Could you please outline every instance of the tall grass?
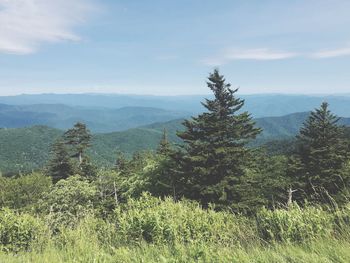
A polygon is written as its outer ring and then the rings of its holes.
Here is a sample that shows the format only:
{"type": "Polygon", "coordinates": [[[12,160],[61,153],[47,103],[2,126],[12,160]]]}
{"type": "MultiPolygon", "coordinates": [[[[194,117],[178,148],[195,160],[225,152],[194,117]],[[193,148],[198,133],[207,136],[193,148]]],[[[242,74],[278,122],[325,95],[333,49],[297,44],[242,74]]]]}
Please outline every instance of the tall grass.
{"type": "Polygon", "coordinates": [[[170,199],[161,200],[145,194],[139,199],[130,199],[127,204],[119,207],[109,222],[89,215],[79,221],[74,228],[63,225],[56,231],[49,233],[45,224],[41,219],[25,214],[20,215],[8,210],[0,211],[0,239],[1,245],[0,262],[128,262],[318,262],[350,262],[350,220],[350,207],[331,212],[318,207],[301,208],[295,205],[286,210],[262,210],[257,216],[256,221],[226,212],[217,212],[210,209],[204,210],[197,203],[185,201],[174,202],[170,199]]]}
{"type": "Polygon", "coordinates": [[[350,256],[350,242],[342,240],[319,240],[306,245],[277,244],[273,246],[256,246],[248,248],[222,247],[218,245],[206,244],[169,245],[163,244],[156,244],[158,245],[144,243],[136,246],[123,246],[116,248],[112,251],[107,251],[83,239],[79,239],[78,248],[69,246],[64,248],[58,248],[54,246],[48,246],[45,250],[40,253],[35,251],[13,255],[11,254],[0,253],[0,262],[22,262],[50,263],[67,262],[79,262],[83,263],[94,262],[118,262],[122,263],[135,262],[181,262],[185,263],[190,262],[245,262],[250,263],[257,262],[261,263],[308,262],[320,263],[339,262],[349,262],[350,256]]]}

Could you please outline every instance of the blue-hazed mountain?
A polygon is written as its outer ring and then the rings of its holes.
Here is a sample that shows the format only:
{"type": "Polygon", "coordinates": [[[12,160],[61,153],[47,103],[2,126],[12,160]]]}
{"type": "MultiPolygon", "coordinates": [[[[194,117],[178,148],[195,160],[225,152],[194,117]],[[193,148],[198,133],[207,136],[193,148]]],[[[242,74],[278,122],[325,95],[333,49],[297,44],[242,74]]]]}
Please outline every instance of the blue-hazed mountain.
{"type": "Polygon", "coordinates": [[[44,125],[55,128],[62,129],[67,129],[73,126],[78,121],[86,123],[93,132],[108,132],[125,130],[145,125],[156,122],[162,122],[189,116],[189,113],[177,111],[173,111],[147,107],[126,107],[117,109],[101,108],[88,108],[76,107],[59,104],[45,104],[23,105],[10,105],[0,104],[0,127],[5,128],[17,128],[38,125],[44,125]]]}
{"type": "MultiPolygon", "coordinates": [[[[62,135],[63,131],[45,126],[35,126],[33,127],[6,129],[0,129],[0,171],[7,173],[11,172],[15,173],[21,171],[26,172],[35,169],[42,168],[48,159],[50,146],[56,139],[62,135]]],[[[183,129],[182,123],[184,119],[177,119],[171,121],[156,123],[140,127],[117,132],[98,134],[93,135],[93,146],[90,152],[92,159],[100,166],[113,166],[118,150],[131,154],[136,151],[145,150],[155,150],[161,138],[164,128],[168,131],[169,138],[172,142],[181,143],[175,132],[183,129]]],[[[292,114],[281,117],[277,117],[261,118],[255,119],[257,126],[262,127],[264,132],[251,144],[255,146],[267,143],[272,146],[272,151],[278,152],[278,145],[273,146],[272,140],[279,140],[291,138],[296,135],[300,127],[310,113],[305,112],[292,114]]],[[[339,122],[350,127],[350,118],[342,118],[339,122]]]]}
{"type": "MultiPolygon", "coordinates": [[[[196,114],[203,111],[203,107],[199,103],[211,95],[183,96],[153,96],[131,95],[109,94],[40,94],[38,95],[25,95],[0,97],[0,103],[14,105],[43,104],[65,104],[71,106],[79,106],[93,108],[110,108],[115,109],[125,107],[148,107],[159,108],[174,111],[188,112],[192,114],[196,114]]],[[[274,94],[262,94],[260,95],[238,95],[246,101],[244,109],[252,113],[255,118],[270,116],[281,116],[297,112],[303,112],[310,111],[320,106],[323,101],[327,101],[330,105],[330,109],[339,116],[350,117],[350,94],[340,95],[296,95],[274,94]]]]}

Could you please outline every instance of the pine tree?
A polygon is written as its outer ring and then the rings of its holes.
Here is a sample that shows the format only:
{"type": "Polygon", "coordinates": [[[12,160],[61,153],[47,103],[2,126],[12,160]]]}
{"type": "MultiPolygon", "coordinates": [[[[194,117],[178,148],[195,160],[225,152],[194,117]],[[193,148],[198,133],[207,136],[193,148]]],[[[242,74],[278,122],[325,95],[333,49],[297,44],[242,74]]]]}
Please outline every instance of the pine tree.
{"type": "Polygon", "coordinates": [[[85,124],[79,122],[74,125],[73,128],[66,131],[63,137],[66,145],[68,146],[71,158],[75,158],[77,161],[75,162],[77,165],[76,173],[80,175],[91,179],[91,178],[95,177],[97,172],[95,167],[90,160],[90,159],[86,154],[87,148],[91,147],[91,143],[92,136],[90,132],[87,128],[85,124]]]}
{"type": "Polygon", "coordinates": [[[87,128],[85,124],[79,122],[75,124],[73,128],[65,132],[64,137],[66,144],[70,146],[72,154],[71,157],[79,159],[78,160],[79,166],[83,163],[84,154],[89,147],[91,146],[90,142],[92,137],[90,132],[87,128]]]}
{"type": "Polygon", "coordinates": [[[68,150],[65,144],[62,140],[59,140],[52,145],[51,154],[52,156],[48,164],[46,171],[47,174],[52,177],[54,183],[58,182],[59,180],[68,178],[69,176],[74,175],[74,166],[69,156],[68,150]]]}
{"type": "Polygon", "coordinates": [[[209,203],[214,203],[218,205],[233,205],[240,200],[239,187],[240,179],[244,174],[244,166],[248,161],[250,151],[245,146],[249,140],[254,138],[259,134],[261,130],[254,127],[254,124],[249,113],[241,111],[245,101],[235,97],[236,89],[232,90],[218,70],[214,70],[214,72],[209,76],[207,84],[214,94],[214,99],[207,99],[202,105],[208,110],[198,116],[184,122],[185,132],[179,132],[178,135],[184,142],[182,157],[176,160],[180,167],[179,172],[181,176],[186,178],[186,182],[187,188],[186,193],[187,197],[199,200],[205,205],[209,203]]]}
{"type": "Polygon", "coordinates": [[[298,150],[298,156],[300,159],[302,165],[303,175],[302,179],[304,183],[307,195],[320,194],[320,191],[324,190],[329,194],[334,195],[344,187],[345,178],[341,177],[341,170],[345,162],[348,158],[347,147],[345,140],[344,127],[338,125],[339,118],[330,112],[328,103],[324,102],[319,109],[312,112],[304,124],[300,131],[300,133],[297,137],[299,147],[298,150]]]}

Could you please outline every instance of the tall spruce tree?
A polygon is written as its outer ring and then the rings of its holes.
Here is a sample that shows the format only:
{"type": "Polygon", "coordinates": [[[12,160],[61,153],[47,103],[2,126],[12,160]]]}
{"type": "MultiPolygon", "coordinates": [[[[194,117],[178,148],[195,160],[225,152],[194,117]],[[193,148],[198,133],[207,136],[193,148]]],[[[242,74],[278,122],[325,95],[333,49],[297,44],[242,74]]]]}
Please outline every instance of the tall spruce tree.
{"type": "Polygon", "coordinates": [[[325,190],[329,194],[334,195],[341,191],[346,184],[347,179],[341,175],[341,170],[345,162],[348,158],[347,148],[347,144],[345,140],[345,130],[343,126],[338,125],[339,118],[330,112],[328,103],[324,102],[319,109],[312,112],[301,129],[300,133],[297,137],[298,143],[298,156],[301,162],[302,168],[300,169],[303,173],[302,178],[306,193],[309,196],[319,197],[323,195],[325,190]]]}
{"type": "MultiPolygon", "coordinates": [[[[239,186],[241,178],[244,174],[244,167],[248,160],[250,151],[245,146],[249,140],[254,138],[262,131],[255,127],[251,117],[249,113],[240,111],[244,104],[244,100],[236,97],[235,93],[239,90],[230,88],[231,85],[225,82],[224,76],[220,75],[218,70],[214,70],[214,72],[209,76],[207,84],[214,94],[214,99],[207,99],[202,104],[207,110],[207,111],[191,119],[184,122],[185,132],[179,132],[178,135],[184,142],[182,157],[177,162],[179,165],[179,174],[186,179],[187,190],[184,193],[187,197],[201,201],[205,206],[209,203],[213,203],[219,206],[234,206],[240,199],[239,186]]],[[[175,155],[179,158],[180,154],[175,155]]]]}
{"type": "Polygon", "coordinates": [[[70,176],[74,174],[74,166],[69,155],[68,150],[65,144],[62,140],[59,140],[53,144],[51,150],[51,158],[46,169],[46,173],[50,176],[51,176],[54,183],[55,183],[62,179],[66,179],[70,176]]]}

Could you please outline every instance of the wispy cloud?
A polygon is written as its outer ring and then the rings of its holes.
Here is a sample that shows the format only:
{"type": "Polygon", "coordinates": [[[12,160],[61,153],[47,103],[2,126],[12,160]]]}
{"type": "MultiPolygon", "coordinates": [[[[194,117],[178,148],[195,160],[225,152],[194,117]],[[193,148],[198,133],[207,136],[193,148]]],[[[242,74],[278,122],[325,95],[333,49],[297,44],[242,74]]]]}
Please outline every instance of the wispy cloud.
{"type": "Polygon", "coordinates": [[[213,66],[217,66],[222,65],[234,60],[277,60],[290,58],[298,56],[298,54],[293,52],[281,51],[273,50],[265,48],[259,48],[255,49],[228,49],[218,56],[206,58],[202,62],[207,65],[213,66]]]}
{"type": "Polygon", "coordinates": [[[75,26],[82,23],[88,13],[94,8],[89,0],[0,0],[0,53],[29,54],[37,51],[41,44],[49,42],[52,43],[63,41],[78,41],[80,38],[73,30],[75,26]]]}
{"type": "Polygon", "coordinates": [[[324,50],[316,52],[312,54],[311,55],[312,58],[318,58],[320,59],[325,58],[329,58],[345,56],[350,56],[350,47],[345,47],[347,48],[341,48],[329,50],[324,50]]]}

